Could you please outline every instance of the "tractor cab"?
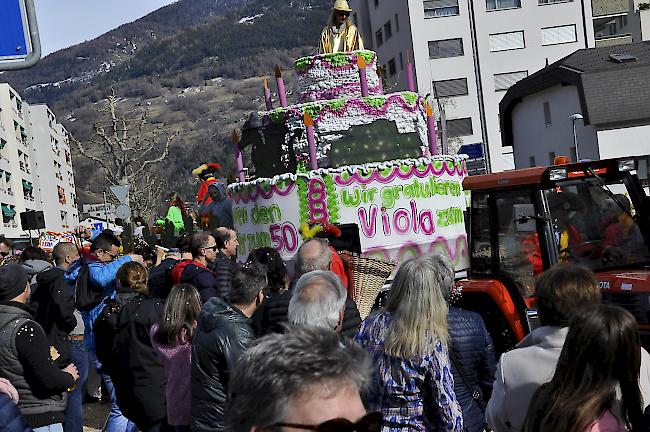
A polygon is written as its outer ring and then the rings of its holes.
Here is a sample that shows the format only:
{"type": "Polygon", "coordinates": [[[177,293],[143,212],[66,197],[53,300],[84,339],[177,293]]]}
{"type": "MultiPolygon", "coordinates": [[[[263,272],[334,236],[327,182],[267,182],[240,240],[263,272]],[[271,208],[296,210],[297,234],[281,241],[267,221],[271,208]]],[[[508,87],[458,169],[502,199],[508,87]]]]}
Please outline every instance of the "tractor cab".
{"type": "Polygon", "coordinates": [[[631,158],[554,165],[472,177],[464,180],[464,189],[472,191],[468,219],[468,230],[471,255],[469,278],[460,282],[464,287],[466,307],[477,309],[486,315],[497,315],[497,336],[494,343],[504,351],[537,325],[535,307],[535,278],[546,269],[558,262],[573,262],[589,268],[597,274],[605,301],[620,305],[634,314],[642,329],[650,333],[650,203],[636,175],[636,161],[631,158]]]}

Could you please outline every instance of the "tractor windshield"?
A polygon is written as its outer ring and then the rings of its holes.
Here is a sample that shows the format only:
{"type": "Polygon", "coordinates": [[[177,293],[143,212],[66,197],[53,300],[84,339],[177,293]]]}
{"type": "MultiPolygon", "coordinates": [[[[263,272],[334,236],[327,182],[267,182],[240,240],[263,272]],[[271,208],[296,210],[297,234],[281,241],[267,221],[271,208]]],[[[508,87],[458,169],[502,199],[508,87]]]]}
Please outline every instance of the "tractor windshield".
{"type": "Polygon", "coordinates": [[[634,217],[635,212],[626,193],[626,186],[620,181],[606,181],[610,194],[594,177],[560,183],[553,189],[545,192],[550,212],[559,260],[579,263],[595,271],[613,267],[641,265],[650,263],[650,249],[634,217]]]}

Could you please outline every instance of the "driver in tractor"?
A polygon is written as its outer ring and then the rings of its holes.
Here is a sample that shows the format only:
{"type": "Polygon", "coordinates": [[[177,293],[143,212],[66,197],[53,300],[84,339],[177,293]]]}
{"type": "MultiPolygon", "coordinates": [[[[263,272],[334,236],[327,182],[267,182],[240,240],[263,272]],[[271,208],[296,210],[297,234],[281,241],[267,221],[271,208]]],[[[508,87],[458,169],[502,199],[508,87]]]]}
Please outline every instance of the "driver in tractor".
{"type": "Polygon", "coordinates": [[[624,264],[628,262],[630,256],[641,255],[645,255],[644,239],[637,224],[635,224],[631,212],[632,210],[630,201],[624,194],[616,194],[613,199],[606,200],[605,205],[609,210],[605,212],[612,216],[609,223],[604,230],[604,235],[602,247],[603,251],[603,260],[614,263],[620,264],[624,264]]]}
{"type": "Polygon", "coordinates": [[[584,208],[584,204],[577,194],[569,192],[557,192],[548,196],[549,205],[555,231],[555,239],[559,252],[560,260],[564,262],[569,261],[575,261],[579,258],[590,254],[595,250],[589,242],[585,241],[578,227],[584,225],[579,219],[584,208]]]}

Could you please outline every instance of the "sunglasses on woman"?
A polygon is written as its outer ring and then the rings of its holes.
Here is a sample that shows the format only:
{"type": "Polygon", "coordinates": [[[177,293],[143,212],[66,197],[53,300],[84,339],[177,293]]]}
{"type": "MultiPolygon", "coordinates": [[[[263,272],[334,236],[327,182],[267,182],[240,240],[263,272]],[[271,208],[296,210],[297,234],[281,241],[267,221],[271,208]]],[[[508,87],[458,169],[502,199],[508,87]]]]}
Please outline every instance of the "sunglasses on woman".
{"type": "Polygon", "coordinates": [[[305,430],[310,430],[320,432],[380,432],[383,425],[383,415],[379,412],[373,412],[366,415],[354,423],[346,419],[339,418],[330,420],[317,425],[312,425],[288,423],[276,423],[264,429],[284,427],[289,428],[305,430]]]}

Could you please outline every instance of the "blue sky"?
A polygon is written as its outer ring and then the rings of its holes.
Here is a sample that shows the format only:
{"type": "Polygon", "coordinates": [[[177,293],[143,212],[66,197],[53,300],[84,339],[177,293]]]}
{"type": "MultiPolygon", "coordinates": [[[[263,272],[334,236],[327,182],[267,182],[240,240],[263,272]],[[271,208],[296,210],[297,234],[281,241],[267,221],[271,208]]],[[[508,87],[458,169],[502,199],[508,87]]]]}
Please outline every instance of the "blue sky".
{"type": "Polygon", "coordinates": [[[133,21],[163,6],[174,2],[176,0],[35,0],[36,9],[41,43],[44,56],[55,51],[92,39],[125,23],[133,21]]]}

